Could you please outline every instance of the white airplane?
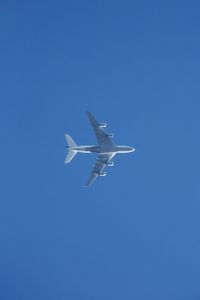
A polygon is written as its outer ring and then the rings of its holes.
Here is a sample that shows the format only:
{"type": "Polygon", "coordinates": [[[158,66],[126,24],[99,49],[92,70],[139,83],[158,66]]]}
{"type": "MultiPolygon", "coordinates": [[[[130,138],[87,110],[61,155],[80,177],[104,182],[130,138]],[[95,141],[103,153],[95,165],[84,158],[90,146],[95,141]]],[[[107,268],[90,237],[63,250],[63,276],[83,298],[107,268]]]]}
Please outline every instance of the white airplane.
{"type": "Polygon", "coordinates": [[[70,135],[64,134],[68,144],[69,145],[65,147],[68,149],[68,154],[65,160],[65,164],[70,162],[73,158],[78,152],[83,153],[94,153],[98,154],[96,161],[90,176],[85,186],[90,186],[95,180],[99,176],[106,176],[106,172],[102,172],[106,166],[114,166],[114,163],[111,161],[114,156],[119,153],[127,153],[135,151],[135,148],[128,146],[119,146],[114,144],[111,139],[115,135],[106,133],[102,128],[106,128],[106,123],[100,123],[96,121],[93,115],[89,112],[87,112],[88,117],[94,130],[99,145],[95,146],[77,146],[73,139],[72,139],[70,135]]]}

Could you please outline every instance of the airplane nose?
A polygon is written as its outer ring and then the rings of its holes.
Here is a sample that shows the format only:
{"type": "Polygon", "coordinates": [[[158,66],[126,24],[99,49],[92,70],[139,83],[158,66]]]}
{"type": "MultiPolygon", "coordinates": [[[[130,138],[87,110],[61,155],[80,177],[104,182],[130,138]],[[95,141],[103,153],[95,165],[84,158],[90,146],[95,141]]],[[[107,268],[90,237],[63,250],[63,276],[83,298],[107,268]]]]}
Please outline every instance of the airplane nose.
{"type": "Polygon", "coordinates": [[[135,150],[135,148],[131,147],[131,152],[134,152],[135,150]]]}

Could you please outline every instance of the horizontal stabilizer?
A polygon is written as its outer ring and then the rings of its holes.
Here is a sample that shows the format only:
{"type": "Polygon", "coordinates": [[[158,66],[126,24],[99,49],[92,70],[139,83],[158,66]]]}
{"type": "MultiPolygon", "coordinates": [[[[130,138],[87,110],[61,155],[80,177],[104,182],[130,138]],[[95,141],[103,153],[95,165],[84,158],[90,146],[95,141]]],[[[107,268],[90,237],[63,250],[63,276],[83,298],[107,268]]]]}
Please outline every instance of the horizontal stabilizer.
{"type": "Polygon", "coordinates": [[[76,154],[77,152],[78,151],[70,150],[69,151],[67,157],[65,160],[65,164],[69,163],[73,158],[76,154]]]}
{"type": "Polygon", "coordinates": [[[66,134],[65,133],[65,137],[69,147],[76,147],[77,145],[76,144],[70,135],[66,134]]]}

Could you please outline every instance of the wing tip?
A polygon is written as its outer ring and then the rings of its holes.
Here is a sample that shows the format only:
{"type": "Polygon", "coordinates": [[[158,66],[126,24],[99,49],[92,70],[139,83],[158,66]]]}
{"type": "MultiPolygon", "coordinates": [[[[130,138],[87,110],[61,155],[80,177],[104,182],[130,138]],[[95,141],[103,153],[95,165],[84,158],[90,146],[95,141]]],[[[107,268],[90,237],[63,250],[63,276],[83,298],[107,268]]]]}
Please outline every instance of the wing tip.
{"type": "Polygon", "coordinates": [[[97,174],[92,173],[89,178],[85,185],[86,187],[90,187],[98,176],[97,174]]]}
{"type": "Polygon", "coordinates": [[[90,111],[86,111],[88,118],[91,120],[94,118],[91,112],[90,111]]]}
{"type": "Polygon", "coordinates": [[[86,183],[84,186],[85,188],[89,188],[91,184],[86,183]]]}

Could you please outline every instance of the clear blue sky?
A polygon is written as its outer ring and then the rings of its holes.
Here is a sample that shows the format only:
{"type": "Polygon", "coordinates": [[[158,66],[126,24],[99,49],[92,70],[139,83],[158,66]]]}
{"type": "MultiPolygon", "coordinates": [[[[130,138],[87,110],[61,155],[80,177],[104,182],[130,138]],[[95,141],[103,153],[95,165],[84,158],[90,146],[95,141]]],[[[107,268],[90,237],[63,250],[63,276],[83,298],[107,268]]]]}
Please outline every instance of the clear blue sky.
{"type": "Polygon", "coordinates": [[[58,300],[94,300],[133,300],[195,300],[200,299],[200,176],[200,83],[200,34],[199,1],[40,1],[0,1],[0,131],[1,135],[0,192],[0,299],[5,300],[58,300]],[[66,154],[64,133],[69,133],[78,144],[94,144],[96,140],[86,116],[85,110],[93,112],[97,119],[108,123],[108,130],[115,133],[115,143],[135,146],[136,152],[115,158],[115,168],[109,168],[107,177],[98,179],[89,190],[84,185],[90,173],[95,157],[91,155],[77,155],[70,165],[63,165],[66,154]]]}

